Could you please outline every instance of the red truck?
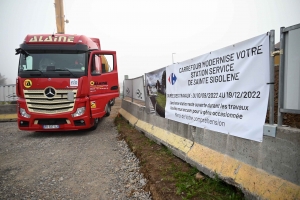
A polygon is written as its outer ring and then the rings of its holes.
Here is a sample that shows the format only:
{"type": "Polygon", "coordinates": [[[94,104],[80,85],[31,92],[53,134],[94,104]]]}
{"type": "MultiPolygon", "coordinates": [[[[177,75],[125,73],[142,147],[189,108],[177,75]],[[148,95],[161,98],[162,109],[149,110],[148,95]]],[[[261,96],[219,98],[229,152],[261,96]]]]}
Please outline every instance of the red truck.
{"type": "Polygon", "coordinates": [[[110,115],[111,105],[115,98],[119,96],[118,73],[116,51],[111,51],[101,50],[99,38],[90,38],[83,35],[59,34],[41,34],[39,35],[27,35],[24,41],[15,52],[20,55],[19,59],[18,76],[16,83],[16,93],[18,97],[18,126],[20,130],[35,131],[57,131],[87,129],[96,129],[100,118],[110,115]]]}

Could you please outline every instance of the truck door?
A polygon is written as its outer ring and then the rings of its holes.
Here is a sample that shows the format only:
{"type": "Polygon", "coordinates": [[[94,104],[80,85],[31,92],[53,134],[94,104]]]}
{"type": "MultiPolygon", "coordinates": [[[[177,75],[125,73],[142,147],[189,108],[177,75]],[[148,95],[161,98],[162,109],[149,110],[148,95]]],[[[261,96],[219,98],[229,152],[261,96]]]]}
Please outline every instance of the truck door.
{"type": "Polygon", "coordinates": [[[89,95],[91,108],[92,118],[99,118],[104,116],[106,112],[105,110],[107,105],[109,105],[109,101],[119,96],[118,72],[116,55],[116,51],[92,51],[89,58],[88,76],[90,91],[89,95]]]}

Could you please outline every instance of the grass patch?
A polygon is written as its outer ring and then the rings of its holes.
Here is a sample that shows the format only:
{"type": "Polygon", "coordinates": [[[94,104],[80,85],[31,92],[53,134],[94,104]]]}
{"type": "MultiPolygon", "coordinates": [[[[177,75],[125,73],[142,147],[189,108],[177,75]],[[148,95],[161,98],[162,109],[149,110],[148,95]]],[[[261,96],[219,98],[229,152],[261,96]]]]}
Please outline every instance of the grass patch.
{"type": "Polygon", "coordinates": [[[7,105],[11,104],[11,102],[0,102],[0,105],[7,105]]]}
{"type": "Polygon", "coordinates": [[[213,179],[206,176],[203,179],[199,180],[196,179],[195,176],[198,172],[197,168],[192,168],[187,172],[178,172],[174,173],[176,180],[176,185],[177,189],[176,194],[181,195],[183,200],[191,199],[194,197],[200,196],[204,199],[221,200],[237,200],[244,199],[243,193],[234,187],[227,184],[217,177],[217,176],[213,179]]]}
{"type": "Polygon", "coordinates": [[[173,156],[173,154],[171,150],[167,147],[163,145],[162,144],[162,149],[161,149],[163,153],[164,153],[169,156],[173,156]]]}
{"type": "Polygon", "coordinates": [[[157,95],[156,100],[159,105],[163,108],[165,108],[166,102],[166,96],[165,95],[158,92],[157,95]]]}
{"type": "Polygon", "coordinates": [[[219,200],[235,200],[244,199],[244,195],[241,191],[234,187],[225,183],[217,177],[213,178],[204,175],[202,179],[196,179],[196,174],[200,172],[195,168],[173,155],[172,151],[164,145],[158,145],[128,123],[123,117],[120,116],[115,118],[115,123],[120,134],[120,138],[125,140],[130,148],[131,148],[140,161],[140,172],[144,174],[148,181],[145,189],[151,192],[153,199],[192,200],[200,199],[219,200]]]}
{"type": "Polygon", "coordinates": [[[156,144],[153,140],[149,139],[148,138],[146,144],[148,144],[150,146],[154,145],[155,144],[156,144]]]}

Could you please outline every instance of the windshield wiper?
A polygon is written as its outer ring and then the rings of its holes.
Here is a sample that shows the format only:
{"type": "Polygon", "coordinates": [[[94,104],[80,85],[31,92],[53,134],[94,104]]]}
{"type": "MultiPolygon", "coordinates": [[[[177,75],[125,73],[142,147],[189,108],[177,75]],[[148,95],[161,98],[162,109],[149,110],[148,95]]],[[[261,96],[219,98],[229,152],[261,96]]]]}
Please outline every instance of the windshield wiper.
{"type": "MultiPolygon", "coordinates": [[[[77,76],[73,74],[69,69],[55,69],[55,70],[53,70],[53,71],[68,71],[70,74],[72,74],[73,76],[77,78],[77,76]]],[[[51,71],[52,71],[52,70],[51,71]]]]}
{"type": "Polygon", "coordinates": [[[41,70],[35,69],[31,69],[29,70],[23,70],[23,72],[32,71],[36,71],[40,72],[40,74],[44,75],[44,74],[41,70]]]}

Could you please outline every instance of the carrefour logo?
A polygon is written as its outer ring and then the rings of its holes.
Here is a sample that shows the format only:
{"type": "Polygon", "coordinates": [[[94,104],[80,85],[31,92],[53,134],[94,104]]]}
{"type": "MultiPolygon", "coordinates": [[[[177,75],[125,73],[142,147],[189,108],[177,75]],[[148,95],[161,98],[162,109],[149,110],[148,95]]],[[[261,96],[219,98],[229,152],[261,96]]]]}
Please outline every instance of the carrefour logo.
{"type": "Polygon", "coordinates": [[[174,85],[177,79],[176,75],[174,73],[170,73],[172,74],[168,77],[168,81],[173,85],[174,85]]]}

